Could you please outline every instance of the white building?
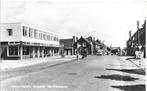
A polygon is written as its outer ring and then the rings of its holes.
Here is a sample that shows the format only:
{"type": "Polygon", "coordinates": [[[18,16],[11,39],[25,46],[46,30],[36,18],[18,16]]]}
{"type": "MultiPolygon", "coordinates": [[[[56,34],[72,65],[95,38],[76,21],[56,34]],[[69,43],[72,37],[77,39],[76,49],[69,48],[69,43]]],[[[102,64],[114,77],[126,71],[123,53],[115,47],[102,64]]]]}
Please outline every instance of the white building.
{"type": "Polygon", "coordinates": [[[59,39],[57,34],[49,32],[49,31],[41,29],[36,27],[21,23],[2,23],[0,26],[0,35],[1,51],[0,50],[1,59],[20,59],[31,58],[35,58],[51,56],[58,55],[59,45],[59,39]]]}

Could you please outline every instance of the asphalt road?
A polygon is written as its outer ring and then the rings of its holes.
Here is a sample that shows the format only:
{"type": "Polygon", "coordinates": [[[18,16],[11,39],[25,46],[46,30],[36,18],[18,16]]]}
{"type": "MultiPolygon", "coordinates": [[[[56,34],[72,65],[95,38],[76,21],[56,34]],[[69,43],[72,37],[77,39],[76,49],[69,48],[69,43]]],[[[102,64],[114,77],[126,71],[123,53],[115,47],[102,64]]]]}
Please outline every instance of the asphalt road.
{"type": "MultiPolygon", "coordinates": [[[[128,61],[118,56],[88,56],[88,57],[82,60],[81,59],[67,63],[50,67],[43,67],[43,64],[39,69],[25,70],[19,70],[15,72],[11,72],[11,76],[13,73],[13,76],[3,80],[1,80],[1,91],[145,91],[145,75],[139,70],[133,69],[136,67],[128,61]]],[[[28,68],[23,68],[26,69],[28,68]]]]}

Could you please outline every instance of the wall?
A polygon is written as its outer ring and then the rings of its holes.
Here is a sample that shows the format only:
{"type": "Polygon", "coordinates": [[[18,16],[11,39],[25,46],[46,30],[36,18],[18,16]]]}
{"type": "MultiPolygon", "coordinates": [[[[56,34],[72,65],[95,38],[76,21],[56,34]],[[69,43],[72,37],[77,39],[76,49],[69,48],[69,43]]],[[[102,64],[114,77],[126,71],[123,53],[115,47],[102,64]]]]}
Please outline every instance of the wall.
{"type": "MultiPolygon", "coordinates": [[[[48,31],[46,31],[42,29],[36,27],[21,23],[2,23],[0,26],[0,42],[5,42],[18,41],[29,42],[34,43],[38,43],[51,44],[53,46],[59,47],[59,41],[53,41],[45,40],[37,38],[31,37],[33,38],[28,37],[24,37],[23,34],[22,26],[26,26],[31,28],[36,29],[45,33],[45,34],[49,33],[54,36],[57,36],[58,38],[58,35],[54,33],[52,33],[48,31]],[[7,29],[13,29],[12,32],[13,32],[12,36],[9,36],[8,33],[7,29]]],[[[34,35],[34,32],[33,33],[34,35]]]]}
{"type": "Polygon", "coordinates": [[[21,30],[20,23],[11,23],[7,24],[9,23],[3,23],[5,24],[1,24],[0,27],[0,42],[9,41],[9,42],[14,41],[20,41],[21,40],[21,36],[20,33],[21,35],[21,30]],[[7,29],[13,29],[12,32],[12,36],[9,36],[8,33],[7,29]]]}

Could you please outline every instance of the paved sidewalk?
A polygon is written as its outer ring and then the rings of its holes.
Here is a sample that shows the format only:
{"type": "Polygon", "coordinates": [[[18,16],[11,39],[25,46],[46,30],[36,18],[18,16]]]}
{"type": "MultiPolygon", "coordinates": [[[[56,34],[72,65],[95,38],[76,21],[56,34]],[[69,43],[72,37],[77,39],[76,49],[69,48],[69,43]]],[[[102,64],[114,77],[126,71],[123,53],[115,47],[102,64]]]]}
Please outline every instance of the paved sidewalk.
{"type": "Polygon", "coordinates": [[[134,59],[130,58],[129,60],[137,66],[137,67],[145,69],[146,67],[146,59],[144,58],[138,59],[134,59]]]}
{"type": "Polygon", "coordinates": [[[30,59],[16,60],[1,60],[0,65],[0,70],[3,71],[15,68],[23,67],[28,66],[35,65],[48,62],[52,64],[50,65],[54,65],[66,62],[71,61],[77,58],[76,57],[75,55],[73,56],[64,56],[66,57],[57,56],[42,58],[38,58],[30,59]]]}
{"type": "Polygon", "coordinates": [[[136,59],[132,56],[123,56],[122,58],[127,61],[128,59],[128,64],[131,63],[133,68],[133,66],[137,66],[135,67],[141,69],[145,70],[146,66],[146,59],[145,58],[137,59],[136,59]]]}

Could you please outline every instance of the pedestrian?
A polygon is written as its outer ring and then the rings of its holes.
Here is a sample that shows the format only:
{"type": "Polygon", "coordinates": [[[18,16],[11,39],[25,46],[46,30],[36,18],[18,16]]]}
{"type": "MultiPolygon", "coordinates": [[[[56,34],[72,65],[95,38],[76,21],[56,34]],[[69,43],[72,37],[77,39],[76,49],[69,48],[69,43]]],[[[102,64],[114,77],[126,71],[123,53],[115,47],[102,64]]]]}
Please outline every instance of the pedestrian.
{"type": "Polygon", "coordinates": [[[84,49],[81,49],[82,60],[84,57],[84,49]]]}
{"type": "Polygon", "coordinates": [[[85,48],[84,50],[85,54],[84,52],[86,58],[87,56],[87,49],[85,48]]]}
{"type": "Polygon", "coordinates": [[[139,56],[139,48],[137,47],[135,51],[135,58],[137,58],[138,60],[139,56]]]}
{"type": "Polygon", "coordinates": [[[81,50],[82,59],[86,57],[87,55],[87,50],[88,49],[84,48],[81,50]]]}
{"type": "Polygon", "coordinates": [[[79,53],[77,48],[76,53],[76,57],[78,60],[79,56],[79,53]]]}

